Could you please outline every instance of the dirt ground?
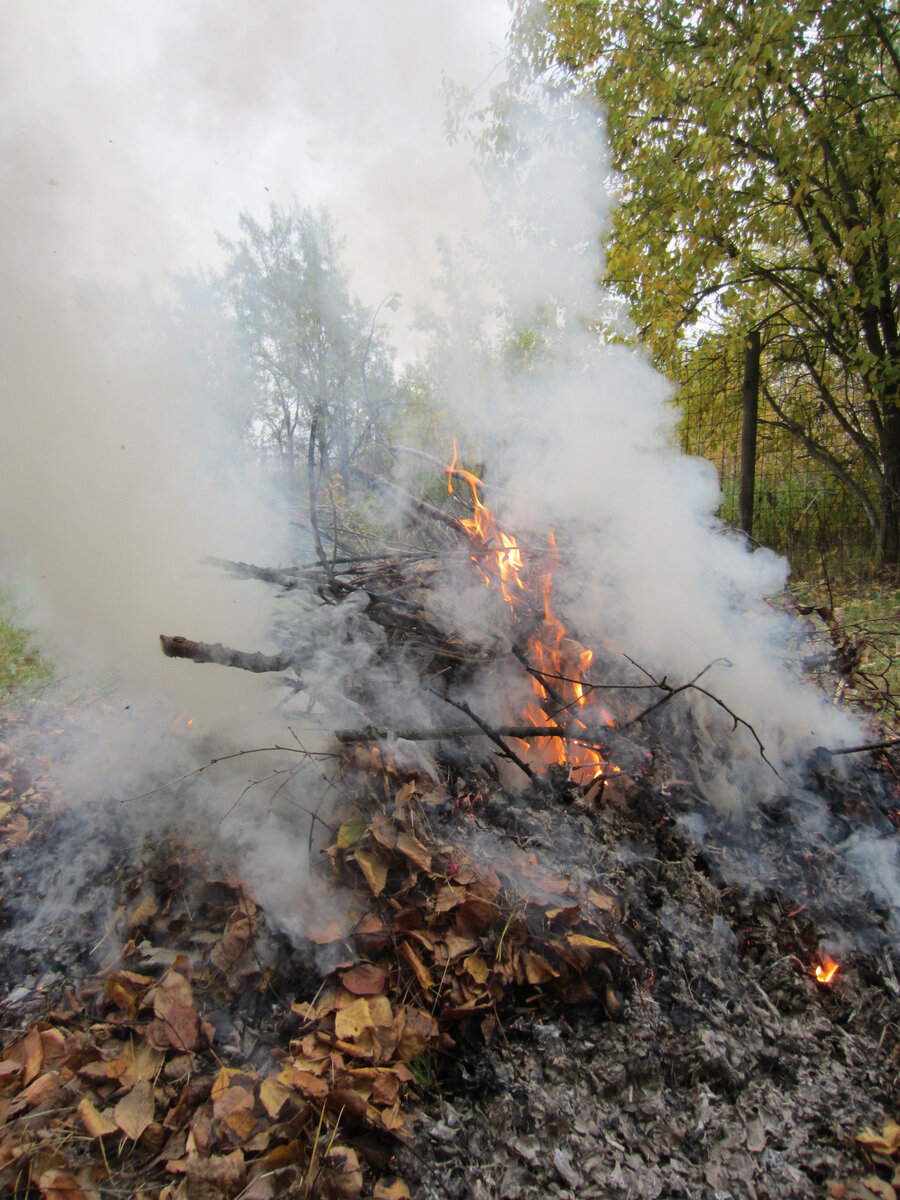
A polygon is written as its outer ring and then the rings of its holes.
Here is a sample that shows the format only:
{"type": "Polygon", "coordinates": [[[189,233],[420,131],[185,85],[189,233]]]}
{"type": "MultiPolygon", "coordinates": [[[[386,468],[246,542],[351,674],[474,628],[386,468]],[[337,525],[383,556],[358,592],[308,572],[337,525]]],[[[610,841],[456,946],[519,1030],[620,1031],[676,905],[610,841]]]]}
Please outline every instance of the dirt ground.
{"type": "MultiPolygon", "coordinates": [[[[66,824],[19,755],[9,751],[0,832],[3,877],[0,1186],[18,1197],[161,1196],[211,1199],[313,1195],[439,1198],[594,1197],[610,1200],[756,1200],[813,1196],[892,1197],[899,1141],[885,1128],[884,1140],[857,1141],[867,1126],[879,1134],[898,1109],[900,996],[892,951],[892,912],[874,895],[842,893],[834,838],[866,828],[888,841],[895,836],[888,814],[894,776],[869,770],[847,783],[819,764],[815,793],[831,818],[819,862],[797,846],[795,810],[767,802],[742,826],[707,812],[698,827],[696,795],[665,783],[662,765],[590,802],[550,789],[479,795],[479,805],[423,803],[416,844],[477,865],[504,843],[580,888],[591,886],[616,897],[616,966],[605,996],[587,968],[575,1002],[533,978],[496,982],[489,1020],[481,1007],[438,1020],[415,1054],[363,1052],[347,1033],[340,1065],[358,1079],[384,1072],[358,1110],[345,1097],[338,1110],[317,1087],[313,1050],[299,1063],[299,1041],[336,1018],[318,998],[335,978],[344,981],[335,1008],[360,994],[346,960],[323,982],[314,945],[294,946],[271,931],[237,880],[190,846],[99,846],[74,910],[40,931],[26,918],[25,896],[40,890],[52,847],[65,847],[66,824]],[[124,951],[103,963],[92,897],[102,889],[122,916],[124,951]],[[838,971],[829,984],[817,982],[814,968],[843,937],[838,971]],[[134,1047],[146,1043],[150,1075],[134,1067],[134,1047]],[[137,1095],[149,1102],[151,1120],[139,1120],[137,1095]],[[392,1107],[378,1092],[390,1074],[392,1107]]],[[[408,969],[385,966],[390,945],[352,957],[385,976],[378,997],[399,1012],[415,986],[408,969]]],[[[417,866],[404,880],[403,904],[426,889],[430,867],[417,866]]],[[[504,936],[478,927],[468,933],[498,953],[504,936]]]]}

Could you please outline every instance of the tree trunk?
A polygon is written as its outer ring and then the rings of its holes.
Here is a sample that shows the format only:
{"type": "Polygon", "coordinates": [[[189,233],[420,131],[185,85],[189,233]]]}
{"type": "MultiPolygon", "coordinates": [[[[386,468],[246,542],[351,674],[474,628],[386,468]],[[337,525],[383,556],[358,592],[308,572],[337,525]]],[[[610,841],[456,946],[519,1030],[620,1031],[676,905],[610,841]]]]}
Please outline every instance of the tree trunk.
{"type": "Polygon", "coordinates": [[[756,454],[760,376],[761,338],[759,329],[747,334],[744,340],[743,403],[739,505],[739,528],[750,537],[753,532],[756,454]]]}
{"type": "Polygon", "coordinates": [[[900,408],[896,405],[887,405],[884,412],[881,452],[883,467],[883,477],[881,491],[880,561],[883,566],[897,568],[900,563],[900,408]]]}

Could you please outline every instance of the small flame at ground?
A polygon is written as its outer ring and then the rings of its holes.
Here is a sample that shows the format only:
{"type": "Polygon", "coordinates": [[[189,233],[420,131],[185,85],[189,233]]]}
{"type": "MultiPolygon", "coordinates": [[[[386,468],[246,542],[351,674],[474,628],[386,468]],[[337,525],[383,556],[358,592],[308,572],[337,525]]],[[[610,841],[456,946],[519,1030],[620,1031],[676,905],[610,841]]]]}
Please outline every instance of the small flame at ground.
{"type": "Polygon", "coordinates": [[[822,963],[815,968],[815,977],[820,983],[829,984],[839,969],[839,965],[828,955],[824,953],[822,963]]]}
{"type": "MultiPolygon", "coordinates": [[[[533,726],[567,725],[576,732],[567,739],[539,738],[524,744],[533,761],[548,765],[558,763],[569,767],[573,781],[585,786],[608,771],[618,773],[618,768],[607,765],[591,739],[588,725],[578,714],[586,714],[592,693],[586,675],[594,654],[568,635],[565,626],[551,610],[550,599],[553,572],[559,560],[554,534],[548,535],[549,555],[542,555],[545,564],[539,574],[531,575],[525,553],[514,537],[501,530],[478,492],[484,485],[479,477],[457,465],[458,455],[454,440],[452,464],[447,468],[449,494],[453,494],[453,477],[463,479],[472,491],[473,517],[461,521],[476,548],[471,557],[487,587],[498,586],[518,622],[538,625],[527,641],[528,661],[533,670],[532,685],[536,697],[520,715],[533,726]],[[584,743],[576,739],[579,728],[586,734],[584,743]]],[[[591,708],[592,720],[612,727],[613,717],[603,708],[591,708]]]]}

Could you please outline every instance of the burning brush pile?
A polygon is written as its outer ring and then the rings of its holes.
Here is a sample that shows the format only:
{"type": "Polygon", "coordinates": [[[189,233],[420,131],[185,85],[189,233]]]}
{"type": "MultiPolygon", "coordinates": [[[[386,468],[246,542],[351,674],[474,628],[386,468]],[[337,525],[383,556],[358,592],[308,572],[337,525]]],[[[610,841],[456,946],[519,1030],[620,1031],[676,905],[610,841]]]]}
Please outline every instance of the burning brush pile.
{"type": "MultiPolygon", "coordinates": [[[[224,564],[338,620],[354,643],[353,669],[337,671],[301,618],[283,617],[276,654],[163,636],[166,655],[278,675],[312,720],[337,734],[329,748],[279,747],[325,781],[308,836],[320,848],[317,889],[334,900],[310,913],[291,945],[267,924],[244,882],[200,848],[175,841],[147,848],[140,869],[122,872],[115,951],[75,986],[59,977],[44,1007],[22,999],[0,1062],[0,1181],[18,1195],[72,1199],[121,1194],[175,1198],[526,1196],[807,1196],[854,1169],[853,1133],[884,1115],[897,1074],[900,993],[887,951],[894,912],[857,885],[835,846],[849,837],[893,837],[896,780],[887,765],[848,776],[825,751],[810,766],[799,810],[772,787],[755,807],[732,854],[720,851],[729,814],[712,814],[702,791],[711,740],[724,758],[738,736],[762,770],[780,779],[756,730],[706,686],[705,669],[684,680],[659,679],[627,656],[585,648],[557,610],[557,581],[568,569],[565,545],[530,546],[497,523],[478,478],[452,460],[445,508],[427,503],[360,468],[358,473],[402,510],[420,545],[412,551],[351,553],[314,521],[317,561],[296,570],[224,564]],[[824,893],[868,933],[870,952],[833,960],[823,943],[824,893]],[[805,836],[804,810],[822,826],[815,849],[805,836]],[[752,853],[767,866],[753,884],[744,868],[752,853]]],[[[895,1196],[897,1144],[891,1127],[863,1135],[869,1183],[832,1184],[835,1197],[895,1196]]],[[[35,801],[19,798],[18,833],[35,801]]]]}

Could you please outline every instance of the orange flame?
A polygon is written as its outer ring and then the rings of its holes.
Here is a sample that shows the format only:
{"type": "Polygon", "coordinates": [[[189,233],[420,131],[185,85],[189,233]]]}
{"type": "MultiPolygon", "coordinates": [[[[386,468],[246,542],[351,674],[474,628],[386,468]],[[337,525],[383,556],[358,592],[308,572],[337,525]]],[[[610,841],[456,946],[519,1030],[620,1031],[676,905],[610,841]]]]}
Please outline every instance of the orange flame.
{"type": "MultiPolygon", "coordinates": [[[[618,768],[608,766],[590,739],[588,727],[577,714],[585,710],[590,700],[590,688],[586,676],[594,654],[567,635],[565,624],[551,611],[550,599],[553,572],[559,560],[554,534],[549,534],[550,562],[538,580],[530,579],[525,554],[514,538],[499,528],[492,513],[484,504],[478,489],[484,485],[479,477],[457,465],[458,451],[454,440],[452,461],[448,469],[448,493],[453,495],[453,477],[460,477],[470,486],[474,515],[461,521],[475,548],[472,558],[486,586],[498,586],[517,619],[533,618],[538,587],[544,618],[527,642],[528,656],[537,673],[531,677],[536,699],[527,705],[521,717],[534,726],[568,725],[585,730],[586,740],[536,737],[536,744],[524,743],[533,761],[549,766],[555,762],[568,767],[573,781],[585,786],[608,770],[618,773],[618,768]]],[[[596,713],[602,722],[611,726],[614,720],[604,708],[596,713]]]]}
{"type": "Polygon", "coordinates": [[[829,984],[839,969],[839,965],[826,953],[825,953],[821,964],[816,966],[815,971],[815,977],[820,983],[829,984]]]}

